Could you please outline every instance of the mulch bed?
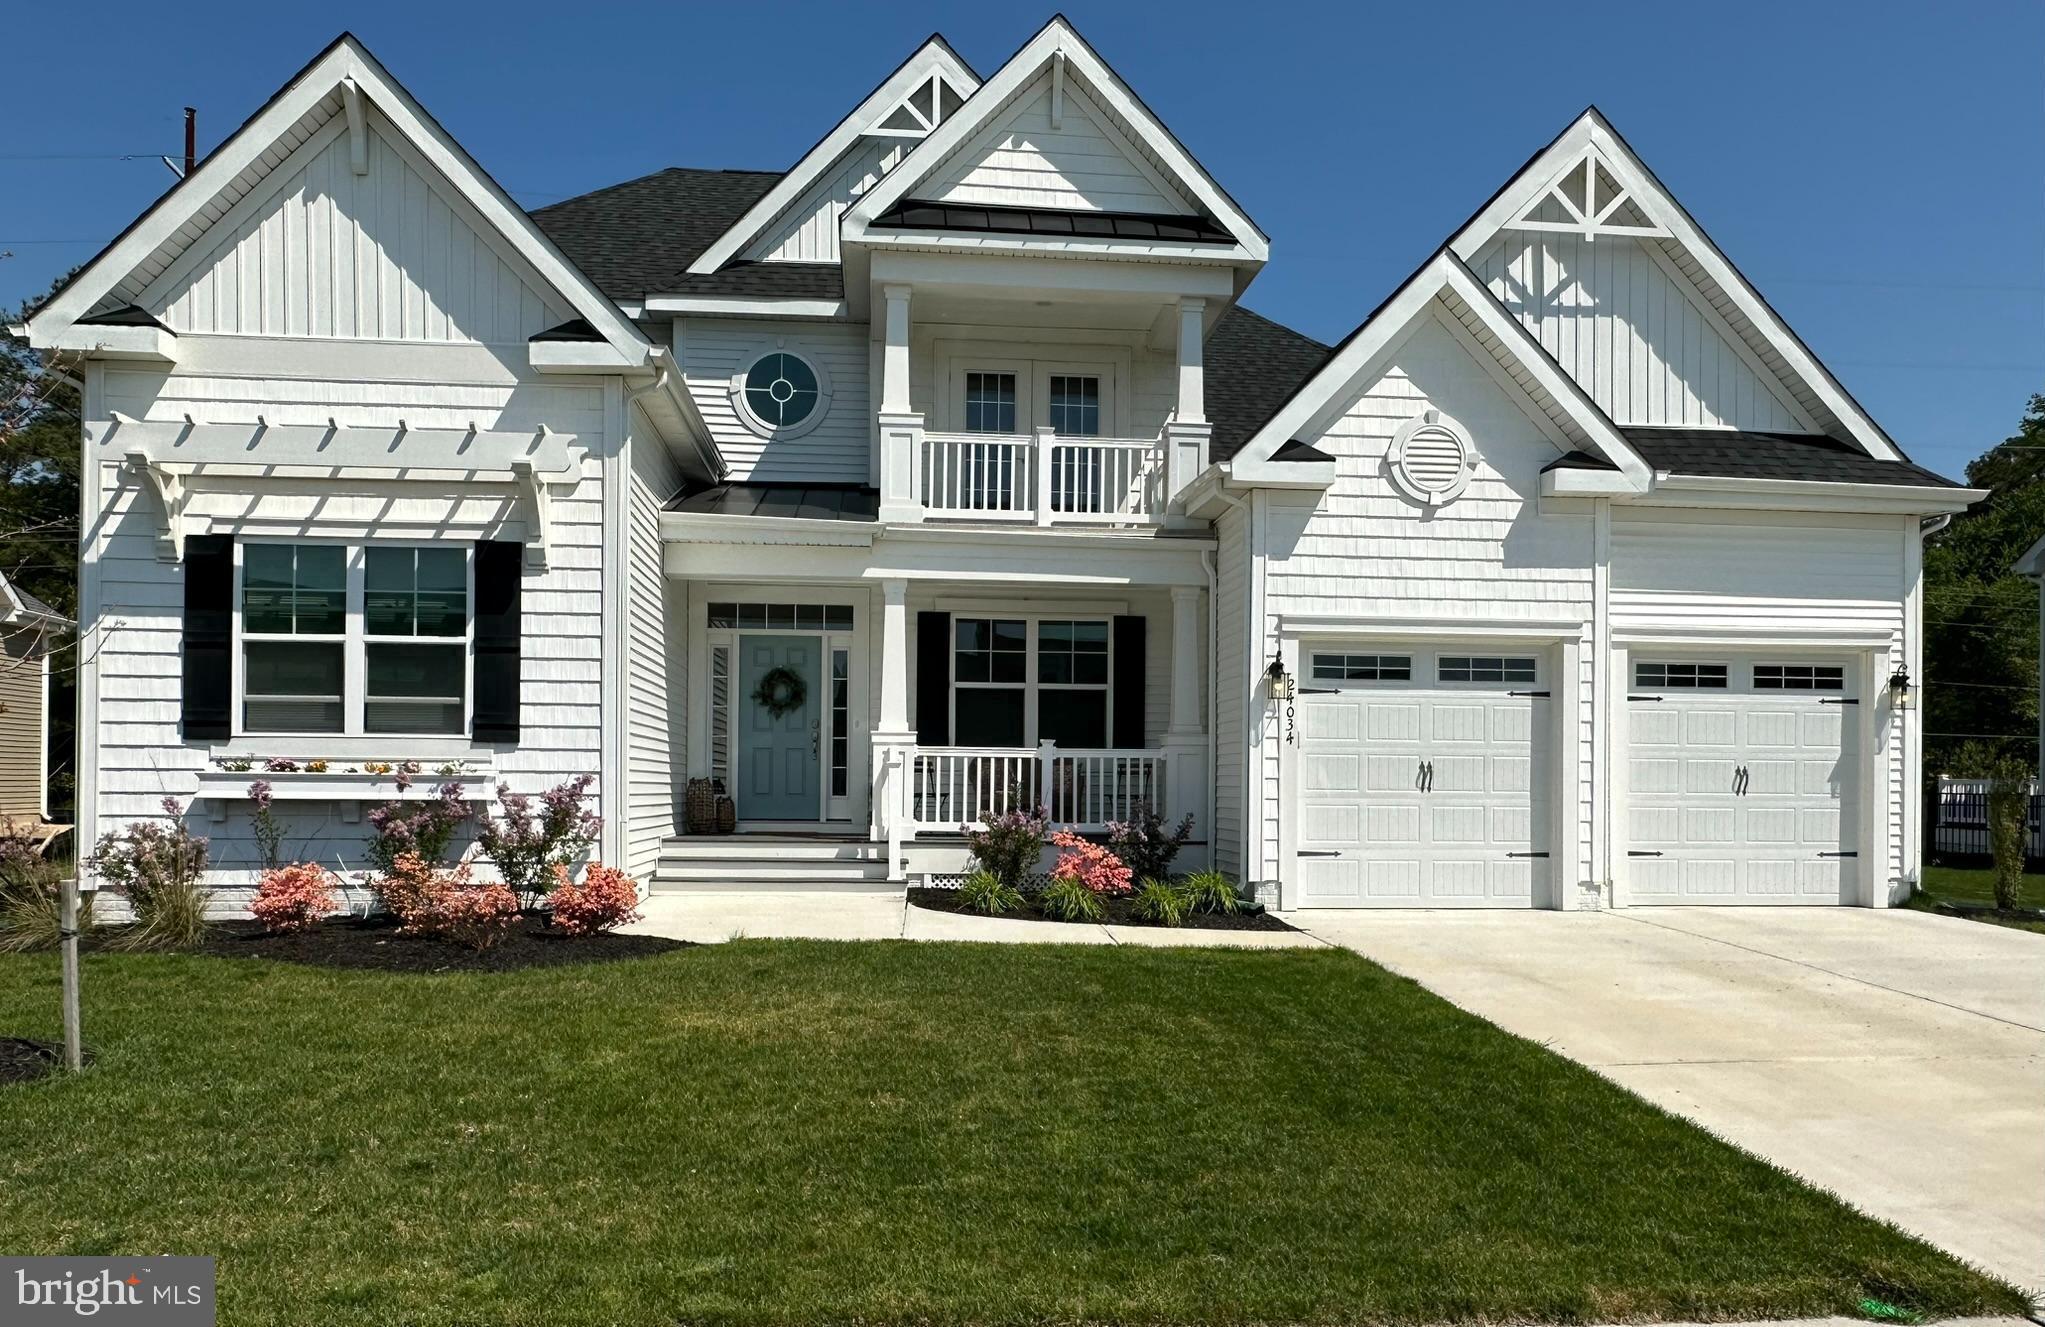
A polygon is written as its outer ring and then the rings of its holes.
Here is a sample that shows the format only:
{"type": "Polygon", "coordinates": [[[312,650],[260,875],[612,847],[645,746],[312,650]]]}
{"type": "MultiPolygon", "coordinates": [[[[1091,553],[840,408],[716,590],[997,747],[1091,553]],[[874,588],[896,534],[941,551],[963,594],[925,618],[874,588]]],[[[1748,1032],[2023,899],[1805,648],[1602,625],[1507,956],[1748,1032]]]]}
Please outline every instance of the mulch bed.
{"type": "Polygon", "coordinates": [[[436,938],[399,934],[396,920],[385,915],[327,920],[309,931],[287,934],[268,934],[254,921],[229,921],[213,924],[206,940],[191,952],[212,956],[267,959],[328,968],[401,972],[514,971],[538,967],[606,962],[654,955],[692,946],[687,942],[649,935],[604,933],[572,938],[548,927],[543,914],[529,912],[492,948],[479,952],[436,938]]]}
{"type": "Polygon", "coordinates": [[[61,1044],[25,1038],[0,1036],[0,1085],[30,1081],[56,1072],[63,1063],[63,1048],[61,1044]]]}
{"type": "MultiPolygon", "coordinates": [[[[1180,929],[1197,930],[1217,930],[1292,931],[1297,929],[1262,909],[1260,905],[1251,904],[1255,911],[1241,911],[1235,914],[1195,913],[1188,916],[1180,929]]],[[[932,910],[975,916],[982,915],[962,905],[958,890],[916,887],[908,890],[908,901],[913,905],[932,910]]],[[[1138,917],[1131,899],[1106,898],[1104,914],[1098,923],[1127,926],[1160,926],[1164,924],[1138,917]]],[[[1049,916],[1042,911],[1036,895],[1025,893],[1022,907],[1001,915],[1001,919],[1046,921],[1063,923],[1063,919],[1049,916]]]]}

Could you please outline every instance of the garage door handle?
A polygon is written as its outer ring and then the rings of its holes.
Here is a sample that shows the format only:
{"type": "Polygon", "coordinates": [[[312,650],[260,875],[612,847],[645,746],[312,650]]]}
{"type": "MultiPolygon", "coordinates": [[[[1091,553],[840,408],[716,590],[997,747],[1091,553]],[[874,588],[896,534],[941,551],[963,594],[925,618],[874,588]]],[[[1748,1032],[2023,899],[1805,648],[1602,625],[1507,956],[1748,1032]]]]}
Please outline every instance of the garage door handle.
{"type": "Polygon", "coordinates": [[[1665,855],[1662,851],[1647,851],[1629,850],[1627,855],[1632,858],[1659,858],[1665,855]]]}

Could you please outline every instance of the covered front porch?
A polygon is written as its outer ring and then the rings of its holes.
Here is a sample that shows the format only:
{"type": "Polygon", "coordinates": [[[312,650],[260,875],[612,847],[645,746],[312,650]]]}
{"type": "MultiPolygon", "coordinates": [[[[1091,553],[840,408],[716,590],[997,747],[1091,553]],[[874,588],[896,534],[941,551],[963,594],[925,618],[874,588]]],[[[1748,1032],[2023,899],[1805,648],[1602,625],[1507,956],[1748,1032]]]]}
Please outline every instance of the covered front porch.
{"type": "MultiPolygon", "coordinates": [[[[954,872],[964,865],[962,834],[1006,810],[1042,807],[1057,827],[1096,833],[1148,806],[1195,822],[1195,856],[1204,857],[1209,823],[1207,596],[1202,540],[1119,533],[895,532],[869,528],[859,545],[748,542],[800,533],[719,527],[721,546],[706,540],[700,516],[689,521],[696,538],[668,543],[670,632],[681,682],[672,720],[685,755],[671,859],[733,862],[729,875],[866,882],[954,872]],[[683,806],[688,779],[721,781],[737,816],[733,835],[691,834],[683,806]]],[[[716,870],[676,869],[676,880],[699,884],[716,870]]]]}

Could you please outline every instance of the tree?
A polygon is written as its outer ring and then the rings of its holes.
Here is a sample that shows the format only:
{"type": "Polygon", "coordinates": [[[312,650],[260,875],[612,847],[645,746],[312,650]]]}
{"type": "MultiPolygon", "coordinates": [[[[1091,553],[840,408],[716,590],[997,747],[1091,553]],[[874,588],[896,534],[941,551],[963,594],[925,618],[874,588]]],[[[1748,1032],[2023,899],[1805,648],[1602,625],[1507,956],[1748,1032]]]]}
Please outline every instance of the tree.
{"type": "MultiPolygon", "coordinates": [[[[0,334],[0,573],[66,616],[75,616],[81,459],[81,404],[77,390],[43,355],[12,334],[0,334]]],[[[15,315],[0,318],[0,325],[20,324],[49,296],[26,302],[15,315]]]]}
{"type": "Polygon", "coordinates": [[[1927,773],[1951,770],[1970,734],[1991,751],[2035,763],[2038,681],[2038,592],[2034,583],[2011,572],[2014,563],[2045,530],[2045,394],[2033,395],[2017,433],[1968,465],[1969,485],[1990,490],[1990,496],[1927,541],[1925,555],[1925,741],[1927,773]]]}

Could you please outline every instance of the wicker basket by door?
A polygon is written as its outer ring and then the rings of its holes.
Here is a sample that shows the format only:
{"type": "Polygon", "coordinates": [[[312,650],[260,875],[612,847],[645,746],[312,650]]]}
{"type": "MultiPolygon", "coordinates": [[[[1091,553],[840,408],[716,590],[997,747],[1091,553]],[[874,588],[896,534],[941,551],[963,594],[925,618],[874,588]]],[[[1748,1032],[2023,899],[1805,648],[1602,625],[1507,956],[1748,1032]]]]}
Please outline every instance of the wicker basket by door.
{"type": "Polygon", "coordinates": [[[735,825],[722,822],[721,807],[730,804],[721,780],[704,777],[689,780],[685,800],[685,823],[687,832],[691,834],[729,833],[735,825]]]}
{"type": "Polygon", "coordinates": [[[732,797],[721,795],[716,799],[716,832],[720,834],[731,834],[735,832],[736,820],[735,802],[732,797]]]}

